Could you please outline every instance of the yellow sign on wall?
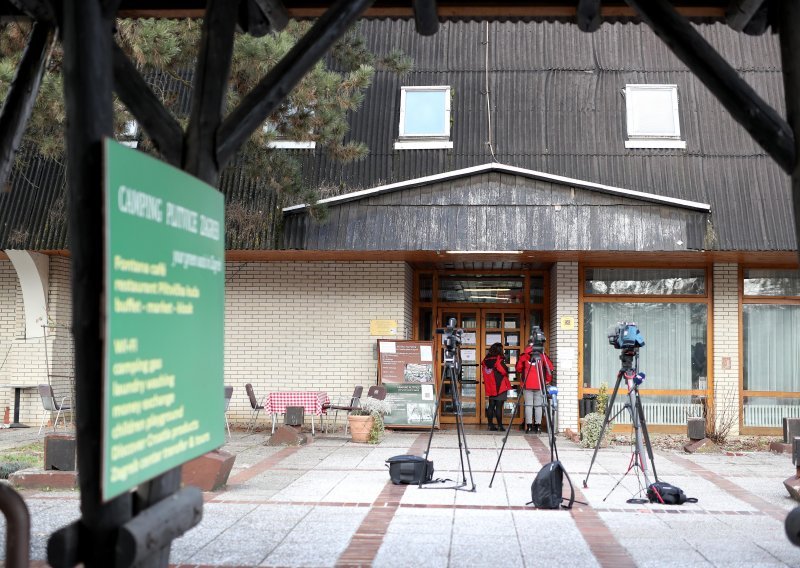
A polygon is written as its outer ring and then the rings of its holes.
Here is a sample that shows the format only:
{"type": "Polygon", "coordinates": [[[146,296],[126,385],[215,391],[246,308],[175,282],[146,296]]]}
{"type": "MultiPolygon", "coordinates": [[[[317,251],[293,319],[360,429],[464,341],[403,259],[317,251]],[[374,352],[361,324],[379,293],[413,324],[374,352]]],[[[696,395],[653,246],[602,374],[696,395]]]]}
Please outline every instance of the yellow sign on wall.
{"type": "Polygon", "coordinates": [[[373,336],[393,336],[397,335],[397,320],[370,320],[370,334],[373,336]]]}
{"type": "Polygon", "coordinates": [[[565,316],[560,318],[560,328],[563,330],[571,330],[575,329],[575,318],[570,316],[565,316]]]}

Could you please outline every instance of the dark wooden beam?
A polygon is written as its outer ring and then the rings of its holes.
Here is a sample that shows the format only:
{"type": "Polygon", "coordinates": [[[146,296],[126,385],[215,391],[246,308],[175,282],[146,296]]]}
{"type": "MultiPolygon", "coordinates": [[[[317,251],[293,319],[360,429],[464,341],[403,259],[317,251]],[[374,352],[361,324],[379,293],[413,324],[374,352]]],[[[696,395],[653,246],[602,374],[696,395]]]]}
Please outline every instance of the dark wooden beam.
{"type": "Polygon", "coordinates": [[[431,36],[438,32],[439,24],[436,0],[413,0],[412,4],[413,6],[416,30],[420,35],[427,36],[431,36]]]}
{"type": "Polygon", "coordinates": [[[261,37],[269,33],[271,29],[269,20],[255,1],[256,0],[241,0],[239,4],[238,24],[240,29],[244,32],[256,37],[261,37]]]}
{"type": "MultiPolygon", "coordinates": [[[[102,499],[102,464],[104,325],[102,310],[105,279],[103,256],[104,247],[103,210],[103,139],[113,136],[112,72],[112,38],[113,20],[104,18],[102,0],[65,0],[63,4],[63,24],[62,29],[64,93],[67,119],[68,222],[71,257],[72,327],[75,350],[77,457],[79,476],[81,508],[80,558],[87,568],[113,566],[118,528],[132,517],[131,495],[127,493],[104,503],[102,499]]],[[[59,558],[50,558],[51,565],[61,563],[59,558]]]]}
{"type": "Polygon", "coordinates": [[[744,29],[761,7],[765,0],[732,0],[726,12],[726,19],[729,26],[737,31],[743,31],[744,29]]]}
{"type": "Polygon", "coordinates": [[[691,25],[684,17],[678,14],[667,0],[627,0],[680,60],[697,76],[731,114],[786,172],[791,172],[795,163],[795,142],[792,130],[783,118],[761,98],[691,25]]]}
{"type": "Polygon", "coordinates": [[[43,22],[55,23],[55,12],[50,0],[10,0],[11,4],[35,20],[43,22]]]}
{"type": "Polygon", "coordinates": [[[229,115],[220,127],[218,142],[218,154],[220,167],[224,166],[235,154],[249,137],[281,103],[292,89],[346,31],[359,16],[371,5],[374,0],[338,0],[252,90],[229,115]]]}
{"type": "Polygon", "coordinates": [[[601,8],[601,0],[579,0],[577,7],[577,12],[576,21],[580,30],[584,32],[593,32],[597,30],[602,23],[601,8]]]}
{"type": "MultiPolygon", "coordinates": [[[[780,27],[779,36],[780,40],[786,104],[788,122],[795,133],[800,133],[800,59],[798,55],[800,48],[800,3],[792,0],[781,2],[779,15],[780,27]]],[[[800,159],[792,165],[791,172],[792,195],[796,237],[798,244],[798,252],[800,252],[800,159]]],[[[795,152],[800,156],[800,136],[795,135],[795,152]]]]}
{"type": "Polygon", "coordinates": [[[240,0],[238,20],[239,26],[244,32],[257,37],[263,36],[273,31],[279,31],[285,28],[289,20],[289,16],[283,3],[279,0],[240,0]]]}
{"type": "Polygon", "coordinates": [[[153,141],[155,146],[167,162],[180,168],[183,153],[183,130],[178,122],[163,105],[150,88],[134,65],[120,47],[115,43],[113,47],[113,66],[115,91],[153,141]]]}
{"type": "Polygon", "coordinates": [[[277,31],[283,30],[288,24],[290,17],[288,12],[284,4],[281,0],[254,0],[260,7],[270,21],[272,28],[277,31]]]}
{"type": "Polygon", "coordinates": [[[221,122],[232,57],[234,35],[238,10],[237,2],[225,0],[209,0],[203,24],[203,29],[195,75],[189,123],[186,134],[185,153],[183,162],[185,171],[216,187],[223,160],[219,160],[217,154],[218,141],[217,132],[221,122]]]}
{"type": "Polygon", "coordinates": [[[36,22],[33,27],[28,43],[17,68],[17,72],[0,111],[0,188],[5,188],[15,161],[15,156],[20,144],[34,105],[45,69],[45,65],[50,51],[53,27],[50,23],[36,22]]]}

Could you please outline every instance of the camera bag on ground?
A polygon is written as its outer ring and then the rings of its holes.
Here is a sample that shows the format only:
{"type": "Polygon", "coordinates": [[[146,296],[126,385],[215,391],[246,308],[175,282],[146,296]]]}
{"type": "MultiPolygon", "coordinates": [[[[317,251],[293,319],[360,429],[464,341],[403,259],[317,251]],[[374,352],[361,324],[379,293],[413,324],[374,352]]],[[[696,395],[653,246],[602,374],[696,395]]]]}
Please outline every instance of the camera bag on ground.
{"type": "Polygon", "coordinates": [[[398,455],[385,460],[389,468],[390,477],[393,484],[410,484],[429,483],[433,481],[432,477],[434,471],[433,462],[420,456],[410,455],[398,455]]]}
{"type": "Polygon", "coordinates": [[[675,504],[679,505],[686,502],[693,503],[699,502],[697,498],[693,498],[687,497],[681,489],[666,482],[657,481],[648,486],[647,491],[647,497],[651,503],[665,504],[670,505],[675,504]]]}
{"type": "Polygon", "coordinates": [[[526,504],[534,504],[537,508],[546,509],[557,509],[561,507],[568,509],[572,508],[575,498],[574,488],[568,475],[561,462],[557,460],[547,464],[540,470],[532,484],[531,489],[531,494],[532,500],[526,504]],[[562,505],[562,501],[567,500],[563,496],[563,481],[565,477],[570,487],[570,497],[567,505],[562,505]]]}

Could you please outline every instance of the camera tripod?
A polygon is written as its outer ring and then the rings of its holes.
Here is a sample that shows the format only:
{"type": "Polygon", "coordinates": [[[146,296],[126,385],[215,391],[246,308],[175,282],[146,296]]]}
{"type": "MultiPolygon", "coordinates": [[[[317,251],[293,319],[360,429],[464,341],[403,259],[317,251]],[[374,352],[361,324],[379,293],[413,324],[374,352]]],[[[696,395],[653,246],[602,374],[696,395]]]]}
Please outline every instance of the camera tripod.
{"type": "MultiPolygon", "coordinates": [[[[544,404],[541,405],[544,409],[550,448],[550,458],[551,462],[558,459],[558,454],[556,445],[554,413],[558,411],[553,404],[553,400],[546,391],[546,384],[543,371],[543,363],[540,352],[533,351],[533,363],[528,363],[522,384],[524,385],[531,367],[536,367],[539,379],[539,387],[543,398],[544,404]]],[[[510,432],[513,426],[513,422],[518,410],[520,398],[522,394],[521,392],[514,405],[510,420],[493,473],[489,486],[491,488],[510,432]]]]}
{"type": "MultiPolygon", "coordinates": [[[[441,401],[445,383],[449,383],[452,396],[452,402],[455,414],[461,472],[461,481],[450,487],[431,486],[427,488],[461,490],[475,492],[476,488],[471,467],[463,420],[463,412],[458,383],[461,366],[460,351],[458,347],[452,348],[446,347],[445,352],[445,367],[440,382],[435,404],[434,418],[432,422],[427,446],[423,456],[428,460],[436,422],[435,417],[441,401]],[[467,490],[467,479],[466,474],[468,470],[471,487],[467,490]]],[[[422,477],[418,486],[422,488],[422,477]]]]}
{"type": "MultiPolygon", "coordinates": [[[[655,480],[658,481],[649,435],[638,388],[638,365],[639,357],[638,348],[624,349],[620,356],[622,366],[617,375],[615,386],[607,405],[604,421],[594,451],[586,477],[583,482],[583,487],[588,488],[588,479],[590,474],[606,429],[611,422],[624,411],[629,410],[634,431],[634,441],[630,463],[626,471],[605,497],[603,501],[618,487],[624,478],[633,469],[639,482],[639,494],[642,494],[651,483],[647,471],[647,462],[643,454],[646,449],[655,480]],[[624,378],[628,391],[628,400],[620,410],[612,417],[611,413],[620,385],[624,378]],[[640,470],[646,485],[642,487],[639,475],[640,470]]],[[[648,499],[638,499],[634,497],[628,500],[629,503],[646,503],[648,499]]]]}
{"type": "MultiPolygon", "coordinates": [[[[639,495],[646,491],[650,484],[650,479],[647,474],[647,462],[643,455],[646,448],[653,472],[653,476],[658,482],[658,475],[653,457],[653,448],[650,444],[650,435],[647,431],[647,424],[642,407],[642,400],[639,394],[639,348],[624,349],[619,357],[622,362],[622,367],[617,374],[617,381],[614,385],[614,390],[608,400],[605,417],[592,457],[586,477],[583,481],[583,488],[589,487],[587,483],[592,472],[592,467],[607,427],[609,423],[626,410],[630,413],[634,434],[634,441],[631,459],[627,469],[603,499],[604,502],[619,485],[628,473],[633,469],[639,484],[639,495]],[[624,378],[628,391],[628,401],[613,417],[611,414],[620,384],[624,378]],[[645,483],[643,488],[639,476],[640,470],[645,483]]],[[[647,499],[630,498],[628,503],[646,503],[647,499]]]]}

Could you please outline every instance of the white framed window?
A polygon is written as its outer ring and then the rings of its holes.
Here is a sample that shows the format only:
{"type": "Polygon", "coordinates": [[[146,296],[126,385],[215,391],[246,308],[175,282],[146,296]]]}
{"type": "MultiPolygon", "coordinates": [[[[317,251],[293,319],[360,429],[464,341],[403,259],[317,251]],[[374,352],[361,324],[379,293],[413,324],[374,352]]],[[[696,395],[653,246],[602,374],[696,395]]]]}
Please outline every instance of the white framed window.
{"type": "Polygon", "coordinates": [[[122,132],[120,133],[119,140],[120,144],[134,149],[138,147],[139,139],[139,128],[137,120],[127,120],[122,127],[122,132]]]}
{"type": "Polygon", "coordinates": [[[451,107],[449,86],[403,86],[401,90],[399,132],[399,138],[395,144],[395,149],[448,149],[454,147],[450,137],[450,119],[451,107]]]}
{"type": "MultiPolygon", "coordinates": [[[[312,140],[296,140],[290,139],[280,133],[279,125],[269,119],[264,123],[263,128],[265,133],[274,133],[274,138],[267,143],[267,147],[277,149],[315,149],[317,143],[312,140]]],[[[299,111],[294,105],[290,105],[286,115],[289,119],[299,111]]],[[[313,116],[313,110],[309,110],[310,116],[313,116]]],[[[309,129],[309,134],[313,133],[309,129]]]]}
{"type": "Polygon", "coordinates": [[[628,84],[625,88],[627,134],[628,138],[625,142],[625,148],[686,148],[686,142],[681,139],[679,113],[677,85],[665,84],[628,84]]]}

